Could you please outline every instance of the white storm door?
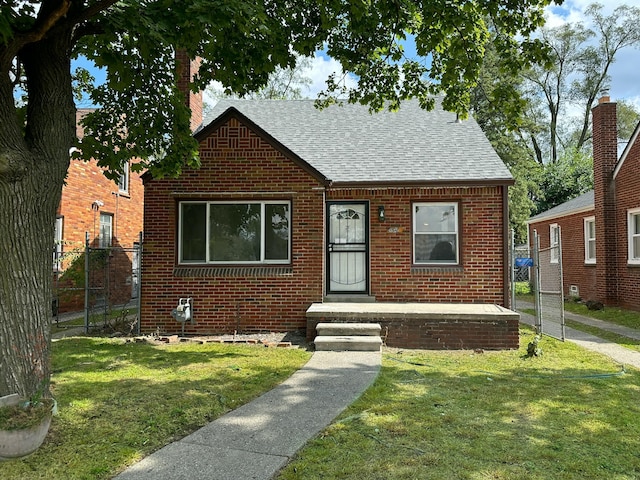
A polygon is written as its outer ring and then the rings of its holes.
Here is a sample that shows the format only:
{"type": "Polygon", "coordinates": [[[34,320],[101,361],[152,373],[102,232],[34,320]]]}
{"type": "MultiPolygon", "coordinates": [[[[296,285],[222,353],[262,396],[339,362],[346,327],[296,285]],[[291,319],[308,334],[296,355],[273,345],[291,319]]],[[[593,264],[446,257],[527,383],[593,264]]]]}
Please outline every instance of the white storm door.
{"type": "Polygon", "coordinates": [[[327,206],[327,266],[328,270],[327,293],[368,293],[368,203],[352,202],[330,202],[327,206]]]}

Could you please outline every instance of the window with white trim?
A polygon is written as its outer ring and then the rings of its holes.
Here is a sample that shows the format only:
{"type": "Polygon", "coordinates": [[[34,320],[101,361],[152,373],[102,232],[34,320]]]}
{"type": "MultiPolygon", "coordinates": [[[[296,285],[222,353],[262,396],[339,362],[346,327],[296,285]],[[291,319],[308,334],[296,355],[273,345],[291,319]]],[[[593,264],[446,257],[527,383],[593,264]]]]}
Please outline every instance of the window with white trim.
{"type": "Polygon", "coordinates": [[[584,219],[584,235],[585,257],[585,263],[590,264],[596,264],[596,238],[595,221],[595,217],[591,216],[584,219]]]}
{"type": "Polygon", "coordinates": [[[54,271],[60,271],[61,269],[62,248],[63,232],[63,224],[64,220],[62,216],[56,217],[55,226],[53,260],[53,267],[54,271]]]}
{"type": "Polygon", "coordinates": [[[248,264],[285,264],[290,263],[291,230],[290,225],[290,202],[286,201],[213,202],[194,202],[186,201],[179,204],[179,263],[248,264]]]}
{"type": "Polygon", "coordinates": [[[128,194],[129,190],[129,162],[125,162],[123,167],[123,171],[119,178],[117,183],[118,185],[119,192],[122,193],[128,194]]]}
{"type": "Polygon", "coordinates": [[[636,264],[640,265],[640,208],[636,208],[628,211],[628,264],[636,264]]]}
{"type": "Polygon", "coordinates": [[[459,232],[458,203],[430,202],[428,203],[413,203],[413,264],[459,265],[459,232]]]}
{"type": "Polygon", "coordinates": [[[100,213],[99,248],[105,248],[110,247],[112,243],[113,227],[113,215],[106,213],[100,213]]]}
{"type": "Polygon", "coordinates": [[[558,224],[550,224],[550,263],[558,263],[559,259],[559,228],[558,224]]]}

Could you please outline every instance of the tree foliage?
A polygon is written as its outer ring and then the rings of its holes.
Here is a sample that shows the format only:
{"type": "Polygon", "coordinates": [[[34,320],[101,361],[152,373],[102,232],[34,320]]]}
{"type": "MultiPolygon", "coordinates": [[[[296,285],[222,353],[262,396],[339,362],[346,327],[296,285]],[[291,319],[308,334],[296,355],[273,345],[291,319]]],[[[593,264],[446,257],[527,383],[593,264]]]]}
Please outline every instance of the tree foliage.
{"type": "Polygon", "coordinates": [[[551,63],[538,64],[523,73],[527,81],[523,92],[530,102],[528,116],[536,121],[537,127],[528,131],[538,163],[557,162],[562,155],[563,150],[584,148],[591,137],[591,110],[600,95],[609,89],[611,80],[609,70],[617,55],[623,48],[640,48],[640,8],[621,5],[609,15],[605,15],[601,4],[595,3],[586,8],[585,14],[591,25],[590,29],[582,22],[568,23],[551,29],[543,28],[540,37],[549,48],[551,63]]]}

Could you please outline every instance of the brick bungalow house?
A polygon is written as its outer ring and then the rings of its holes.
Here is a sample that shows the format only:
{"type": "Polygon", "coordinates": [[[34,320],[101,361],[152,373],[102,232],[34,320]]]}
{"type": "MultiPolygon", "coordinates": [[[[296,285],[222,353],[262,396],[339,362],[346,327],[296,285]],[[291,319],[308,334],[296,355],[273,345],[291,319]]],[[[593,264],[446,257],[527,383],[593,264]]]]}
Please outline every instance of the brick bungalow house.
{"type": "Polygon", "coordinates": [[[530,238],[533,238],[533,230],[537,230],[542,248],[550,247],[556,238],[559,227],[563,241],[562,257],[564,278],[563,291],[565,296],[576,295],[585,300],[597,301],[608,305],[640,310],[640,143],[638,139],[640,123],[619,157],[616,123],[616,103],[610,101],[609,97],[603,97],[592,111],[593,121],[593,146],[594,190],[533,217],[528,221],[530,238]]]}
{"type": "MultiPolygon", "coordinates": [[[[261,101],[221,100],[195,134],[200,146],[201,167],[197,170],[185,169],[178,179],[144,177],[145,239],[141,308],[141,331],[179,332],[182,325],[170,316],[181,298],[192,298],[192,322],[185,323],[186,334],[305,330],[307,309],[316,302],[354,301],[488,304],[506,306],[508,302],[507,261],[508,187],[514,180],[474,120],[458,121],[455,114],[443,110],[439,103],[431,113],[420,109],[417,102],[404,102],[399,111],[370,114],[367,107],[356,105],[332,106],[322,111],[315,108],[313,101],[261,101]]],[[[438,348],[515,348],[518,344],[518,321],[483,323],[475,319],[464,322],[442,320],[447,330],[439,338],[438,348]]]]}
{"type": "MultiPolygon", "coordinates": [[[[84,260],[85,236],[88,232],[91,246],[98,247],[110,247],[121,246],[130,248],[139,238],[143,223],[143,187],[140,174],[128,170],[117,182],[107,179],[95,160],[72,159],[68,171],[56,217],[55,242],[53,261],[55,299],[59,312],[83,310],[84,306],[84,291],[75,289],[84,285],[84,260]]],[[[126,301],[136,294],[137,285],[132,273],[134,260],[131,251],[118,261],[121,266],[119,275],[124,277],[122,284],[128,284],[126,291],[119,294],[119,301],[126,301]]],[[[82,137],[82,130],[78,120],[90,110],[80,109],[77,113],[77,136],[82,137]]]]}

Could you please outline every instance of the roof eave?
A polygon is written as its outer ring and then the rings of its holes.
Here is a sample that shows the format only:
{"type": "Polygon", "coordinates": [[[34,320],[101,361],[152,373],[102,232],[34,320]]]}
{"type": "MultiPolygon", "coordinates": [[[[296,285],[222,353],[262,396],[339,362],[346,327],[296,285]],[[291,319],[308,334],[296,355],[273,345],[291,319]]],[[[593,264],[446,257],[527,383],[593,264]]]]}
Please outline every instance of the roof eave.
{"type": "Polygon", "coordinates": [[[373,188],[396,187],[437,187],[446,186],[450,187],[457,186],[471,187],[478,186],[512,186],[516,181],[512,178],[499,178],[497,179],[475,179],[463,180],[459,179],[417,180],[412,181],[402,180],[387,180],[365,181],[345,181],[335,180],[331,183],[331,187],[338,188],[373,188]]]}
{"type": "Polygon", "coordinates": [[[586,206],[565,211],[554,214],[542,216],[540,217],[536,216],[529,219],[524,222],[529,225],[536,223],[544,222],[564,217],[592,211],[596,208],[593,204],[588,206],[586,206]]]}

